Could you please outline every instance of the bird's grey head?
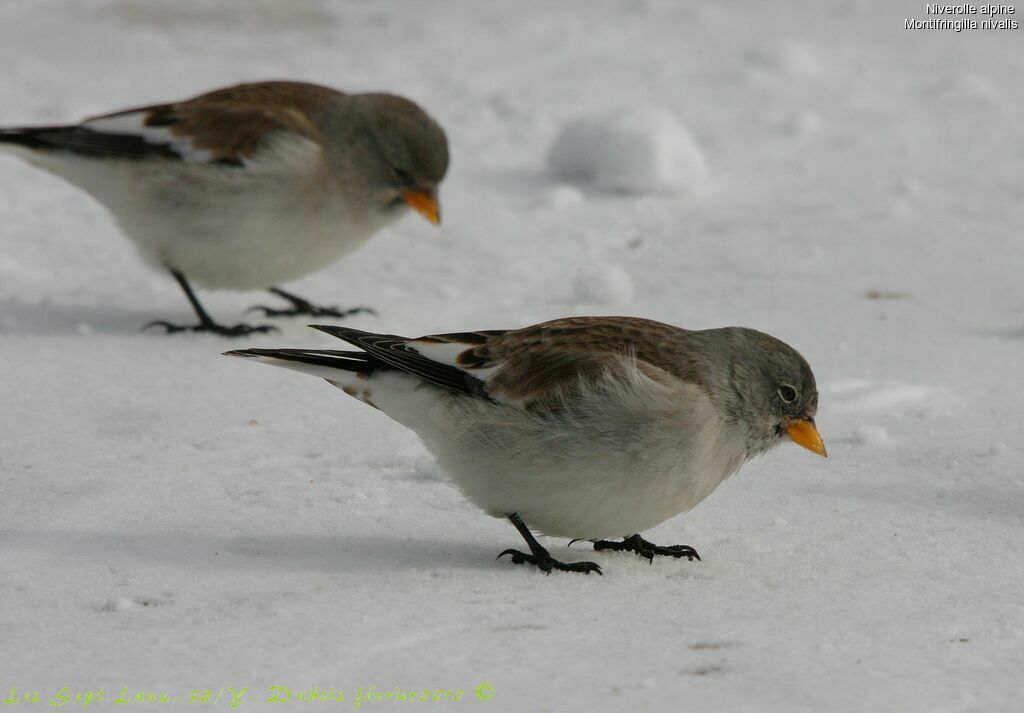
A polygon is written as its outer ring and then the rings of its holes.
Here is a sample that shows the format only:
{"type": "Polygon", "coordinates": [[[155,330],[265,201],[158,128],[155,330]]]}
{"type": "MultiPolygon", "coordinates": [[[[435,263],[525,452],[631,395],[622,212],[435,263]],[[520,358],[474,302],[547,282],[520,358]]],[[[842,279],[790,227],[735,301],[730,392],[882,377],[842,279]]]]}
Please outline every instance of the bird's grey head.
{"type": "MultiPolygon", "coordinates": [[[[701,333],[710,336],[723,369],[718,369],[722,376],[711,386],[712,398],[721,402],[731,419],[744,425],[748,430],[748,454],[754,456],[777,444],[787,436],[798,444],[824,457],[825,449],[814,423],[818,405],[818,393],[814,376],[806,360],[794,348],[771,336],[748,328],[728,328],[701,333]]],[[[716,357],[705,348],[705,355],[712,360],[716,357]]]]}
{"type": "Polygon", "coordinates": [[[383,209],[399,210],[411,206],[433,223],[441,221],[437,192],[438,186],[446,174],[449,162],[447,138],[441,126],[416,104],[407,99],[391,94],[376,93],[370,94],[349,95],[363,121],[360,138],[368,150],[371,159],[366,162],[367,180],[375,189],[375,199],[383,209]]]}

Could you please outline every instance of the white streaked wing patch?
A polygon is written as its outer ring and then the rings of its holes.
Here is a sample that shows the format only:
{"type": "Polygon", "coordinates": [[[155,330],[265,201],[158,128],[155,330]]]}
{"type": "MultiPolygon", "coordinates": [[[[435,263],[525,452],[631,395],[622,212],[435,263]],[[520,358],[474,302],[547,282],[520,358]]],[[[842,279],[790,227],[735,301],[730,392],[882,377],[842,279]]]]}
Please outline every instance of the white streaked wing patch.
{"type": "Polygon", "coordinates": [[[246,169],[253,174],[300,176],[312,175],[323,159],[321,145],[310,139],[288,131],[277,131],[268,135],[264,144],[254,155],[242,159],[246,169]]]}
{"type": "Polygon", "coordinates": [[[144,124],[151,111],[142,111],[97,118],[83,122],[80,126],[101,133],[138,136],[148,144],[168,146],[185,161],[200,163],[207,163],[212,161],[214,157],[209,151],[195,149],[189,139],[173,135],[167,127],[149,127],[144,124]]]}
{"type": "Polygon", "coordinates": [[[492,376],[500,370],[500,365],[490,367],[473,369],[460,365],[457,361],[458,355],[476,345],[470,344],[453,342],[449,343],[440,343],[422,340],[411,340],[406,342],[406,346],[434,362],[453,367],[486,383],[492,376]]]}

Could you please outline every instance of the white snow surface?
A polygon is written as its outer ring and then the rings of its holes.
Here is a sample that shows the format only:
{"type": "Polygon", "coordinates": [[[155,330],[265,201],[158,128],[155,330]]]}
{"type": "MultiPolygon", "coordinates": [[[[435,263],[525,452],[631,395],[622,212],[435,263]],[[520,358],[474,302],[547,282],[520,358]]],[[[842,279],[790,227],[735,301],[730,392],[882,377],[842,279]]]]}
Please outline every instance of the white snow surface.
{"type": "MultiPolygon", "coordinates": [[[[746,324],[785,339],[809,359],[822,390],[818,424],[830,452],[827,461],[789,444],[747,465],[695,510],[644,534],[655,543],[693,545],[704,562],[654,561],[546,540],[556,557],[598,560],[605,576],[543,575],[494,556],[522,542],[510,524],[484,516],[459,498],[410,431],[320,381],[219,356],[241,342],[139,330],[150,319],[192,319],[174,282],[143,267],[102,208],[74,188],[13,159],[0,157],[0,484],[0,694],[39,692],[38,710],[66,686],[69,694],[105,689],[104,711],[121,689],[166,692],[184,709],[193,688],[222,693],[215,709],[229,709],[232,688],[247,688],[241,710],[311,710],[332,707],[321,702],[270,703],[270,686],[341,688],[350,707],[358,687],[465,690],[464,700],[421,705],[495,711],[1018,711],[1024,662],[1024,368],[1024,101],[1020,31],[904,31],[904,17],[924,17],[924,3],[867,1],[679,3],[661,0],[488,3],[448,0],[433,2],[6,0],[0,4],[0,125],[61,122],[256,78],[297,78],[353,90],[390,90],[420,101],[448,129],[454,160],[441,192],[445,223],[439,231],[412,214],[346,260],[287,288],[321,302],[373,306],[380,314],[350,318],[351,326],[413,336],[439,331],[513,327],[569,314],[628,313],[693,328],[746,324]],[[559,184],[545,162],[560,127],[628,105],[661,105],[691,130],[715,177],[699,194],[630,196],[559,184]],[[493,685],[493,700],[476,699],[480,683],[493,685]],[[577,267],[600,266],[582,283],[577,267]]],[[[338,346],[297,319],[245,343],[254,346],[338,346]]],[[[206,306],[226,323],[274,297],[260,293],[204,292],[206,306]]],[[[415,706],[381,700],[364,711],[415,706]]]]}

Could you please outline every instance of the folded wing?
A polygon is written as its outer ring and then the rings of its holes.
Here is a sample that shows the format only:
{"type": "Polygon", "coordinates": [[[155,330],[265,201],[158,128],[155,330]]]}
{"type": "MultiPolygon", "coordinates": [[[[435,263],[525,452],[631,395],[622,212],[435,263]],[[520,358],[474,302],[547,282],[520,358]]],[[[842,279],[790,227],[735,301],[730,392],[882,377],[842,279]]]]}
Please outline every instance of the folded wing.
{"type": "Polygon", "coordinates": [[[321,93],[336,93],[328,88],[292,82],[265,82],[226,88],[182,102],[136,108],[90,118],[77,125],[7,129],[0,132],[0,141],[43,151],[67,151],[88,157],[129,159],[160,158],[205,163],[241,166],[245,159],[252,157],[273,138],[284,134],[318,143],[321,136],[316,121],[321,93]]]}

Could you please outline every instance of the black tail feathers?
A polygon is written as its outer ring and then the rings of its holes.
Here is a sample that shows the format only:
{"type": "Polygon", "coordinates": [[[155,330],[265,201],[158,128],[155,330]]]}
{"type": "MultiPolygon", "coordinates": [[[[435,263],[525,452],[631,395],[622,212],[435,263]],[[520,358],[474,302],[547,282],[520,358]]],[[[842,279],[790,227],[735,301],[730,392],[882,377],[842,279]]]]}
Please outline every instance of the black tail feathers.
{"type": "Polygon", "coordinates": [[[23,128],[0,128],[0,143],[4,143],[23,146],[35,150],[53,149],[52,144],[47,143],[41,136],[46,130],[41,129],[23,128]]]}
{"type": "Polygon", "coordinates": [[[353,351],[292,349],[273,349],[253,348],[251,349],[235,350],[223,353],[229,356],[256,358],[262,357],[307,364],[365,374],[370,374],[385,364],[365,352],[353,351]]]}

